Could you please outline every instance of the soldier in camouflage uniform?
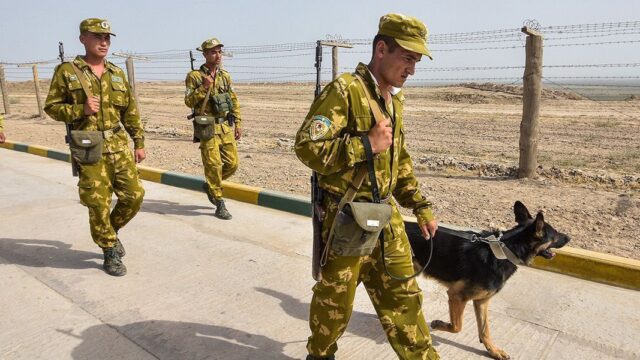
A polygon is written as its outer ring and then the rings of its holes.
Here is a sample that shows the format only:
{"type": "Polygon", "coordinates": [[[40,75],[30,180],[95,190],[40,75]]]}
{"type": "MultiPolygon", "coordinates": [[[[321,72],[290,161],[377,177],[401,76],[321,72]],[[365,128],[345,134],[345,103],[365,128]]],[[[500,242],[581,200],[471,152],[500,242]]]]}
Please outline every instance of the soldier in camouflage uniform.
{"type": "Polygon", "coordinates": [[[6,138],[4,132],[3,125],[3,121],[4,119],[2,114],[0,114],[0,143],[4,143],[6,140],[6,138]]]}
{"type": "Polygon", "coordinates": [[[125,254],[124,248],[117,235],[118,231],[128,223],[137,213],[141,206],[145,192],[139,179],[136,164],[145,159],[144,140],[144,132],[135,100],[123,70],[105,60],[110,44],[112,34],[109,21],[92,18],[80,22],[80,41],[85,47],[85,56],[78,56],[73,60],[90,89],[92,96],[86,96],[79,78],[74,71],[71,63],[65,62],[56,68],[46,101],[45,110],[52,118],[72,125],[74,130],[102,131],[103,140],[102,157],[95,164],[79,164],[79,195],[81,203],[88,207],[91,234],[94,241],[104,252],[104,269],[110,275],[121,276],[126,274],[126,268],[121,259],[125,254]],[[115,191],[118,200],[114,208],[110,211],[112,195],[115,191]],[[129,147],[126,132],[133,140],[135,149],[133,153],[129,147]]]}
{"type": "Polygon", "coordinates": [[[228,72],[222,68],[223,45],[217,38],[212,38],[203,42],[197,50],[202,51],[206,62],[197,70],[189,72],[185,81],[186,85],[185,104],[196,111],[196,115],[207,115],[216,117],[215,134],[211,139],[205,140],[200,139],[200,148],[206,181],[205,188],[209,201],[216,206],[215,216],[222,219],[228,220],[232,218],[225,205],[222,195],[222,181],[234,174],[238,166],[238,158],[236,141],[241,138],[241,119],[239,102],[232,86],[231,78],[228,72]],[[218,111],[211,100],[214,95],[228,93],[232,101],[232,108],[228,111],[218,111]],[[202,104],[205,99],[207,92],[211,86],[213,86],[208,103],[203,107],[205,112],[201,113],[202,104]]]}
{"type": "MultiPolygon", "coordinates": [[[[325,87],[323,91],[315,100],[296,137],[295,151],[300,161],[318,173],[320,186],[325,193],[323,206],[326,214],[322,230],[323,239],[326,243],[337,209],[337,204],[346,191],[359,165],[367,163],[362,137],[368,136],[374,156],[374,165],[381,198],[393,197],[399,205],[413,209],[425,237],[435,234],[437,223],[431,211],[432,204],[423,197],[412,169],[412,161],[407,151],[403,117],[404,95],[400,89],[408,77],[414,74],[416,62],[424,55],[431,57],[426,46],[427,29],[418,19],[398,14],[387,14],[380,19],[378,35],[374,38],[372,59],[368,65],[360,63],[354,73],[343,74],[325,87]],[[355,76],[361,77],[375,100],[390,119],[376,124],[362,86],[355,76]]],[[[400,359],[440,359],[433,346],[422,309],[422,293],[415,279],[399,280],[390,277],[383,268],[379,242],[370,256],[339,256],[330,251],[319,281],[314,286],[309,319],[311,334],[307,342],[308,359],[333,359],[337,348],[336,342],[345,330],[351,315],[356,288],[360,282],[364,284],[392,347],[400,359]]],[[[389,273],[395,277],[409,277],[413,272],[412,256],[402,217],[395,202],[392,201],[392,221],[383,231],[385,257],[389,273]]],[[[372,202],[372,189],[370,179],[366,178],[353,201],[372,202]]]]}

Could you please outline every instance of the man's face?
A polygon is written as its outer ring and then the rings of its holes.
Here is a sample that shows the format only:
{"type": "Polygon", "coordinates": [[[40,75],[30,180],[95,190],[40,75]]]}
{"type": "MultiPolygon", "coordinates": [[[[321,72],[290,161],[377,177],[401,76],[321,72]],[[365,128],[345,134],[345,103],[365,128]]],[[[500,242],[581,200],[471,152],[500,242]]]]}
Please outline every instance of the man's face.
{"type": "Polygon", "coordinates": [[[107,56],[111,41],[110,34],[106,33],[99,33],[85,32],[80,35],[80,42],[84,45],[87,55],[103,58],[107,56]]]}
{"type": "Polygon", "coordinates": [[[415,66],[421,59],[422,55],[418,53],[407,50],[399,46],[392,52],[389,52],[389,47],[383,42],[384,49],[380,60],[381,62],[381,75],[384,81],[394,87],[401,88],[410,75],[415,74],[415,66]]]}
{"type": "Polygon", "coordinates": [[[204,50],[203,53],[204,56],[207,64],[218,66],[221,64],[222,60],[222,46],[217,46],[217,47],[204,50]]]}

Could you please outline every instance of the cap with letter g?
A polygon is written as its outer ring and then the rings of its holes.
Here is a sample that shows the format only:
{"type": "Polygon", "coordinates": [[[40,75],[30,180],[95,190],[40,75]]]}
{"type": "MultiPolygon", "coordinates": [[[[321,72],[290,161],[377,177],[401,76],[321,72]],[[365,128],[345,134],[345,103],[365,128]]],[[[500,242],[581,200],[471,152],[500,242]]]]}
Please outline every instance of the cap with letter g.
{"type": "Polygon", "coordinates": [[[115,36],[115,35],[111,30],[111,25],[109,21],[105,19],[89,18],[84,20],[80,24],[79,28],[81,33],[87,31],[93,33],[106,33],[115,36]]]}
{"type": "Polygon", "coordinates": [[[425,55],[433,59],[427,47],[427,38],[429,31],[422,21],[414,17],[396,13],[391,13],[380,17],[378,34],[389,36],[395,39],[398,44],[404,49],[425,55]]]}

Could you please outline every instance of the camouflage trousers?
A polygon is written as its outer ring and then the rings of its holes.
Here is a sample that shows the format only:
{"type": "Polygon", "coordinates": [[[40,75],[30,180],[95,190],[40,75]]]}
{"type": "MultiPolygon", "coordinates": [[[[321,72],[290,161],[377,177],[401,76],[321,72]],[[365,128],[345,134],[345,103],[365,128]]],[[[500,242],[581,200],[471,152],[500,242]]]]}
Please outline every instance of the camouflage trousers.
{"type": "Polygon", "coordinates": [[[102,154],[102,159],[94,164],[79,164],[80,170],[78,183],[80,202],[88,208],[91,235],[95,243],[102,248],[107,248],[115,246],[118,230],[125,226],[137,213],[141,206],[145,192],[139,179],[137,170],[131,150],[127,149],[120,152],[102,154]],[[112,195],[114,191],[118,199],[115,206],[111,212],[112,195]]]}
{"type": "Polygon", "coordinates": [[[211,196],[217,199],[222,199],[222,182],[234,174],[238,166],[238,158],[236,142],[234,136],[233,128],[226,125],[217,124],[216,127],[216,134],[210,139],[200,144],[201,155],[203,164],[206,182],[211,196]]]}
{"type": "MultiPolygon", "coordinates": [[[[356,289],[359,284],[363,283],[376,311],[389,342],[400,359],[440,359],[432,344],[430,334],[422,310],[422,292],[415,278],[407,281],[395,280],[386,274],[383,267],[379,243],[371,255],[362,257],[354,256],[337,256],[330,250],[326,265],[322,269],[322,280],[314,284],[309,321],[312,334],[308,339],[307,349],[310,354],[316,357],[324,357],[334,354],[337,350],[337,340],[344,332],[351,316],[356,289]]],[[[401,215],[394,205],[392,222],[384,231],[384,242],[386,263],[389,273],[396,277],[406,277],[414,274],[411,251],[401,215]]],[[[330,203],[327,209],[327,219],[334,219],[336,208],[335,203],[330,203]]],[[[323,236],[326,240],[332,220],[327,220],[323,226],[323,236]]]]}

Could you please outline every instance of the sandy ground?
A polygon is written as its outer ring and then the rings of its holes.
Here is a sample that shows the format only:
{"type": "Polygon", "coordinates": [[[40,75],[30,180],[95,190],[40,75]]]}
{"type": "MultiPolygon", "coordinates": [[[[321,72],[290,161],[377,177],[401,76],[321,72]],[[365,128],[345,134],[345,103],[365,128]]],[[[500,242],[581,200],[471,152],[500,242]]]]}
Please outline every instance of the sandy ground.
{"type": "MultiPolygon", "coordinates": [[[[540,118],[539,161],[538,177],[521,181],[514,176],[519,156],[518,145],[522,106],[518,88],[502,86],[457,86],[459,87],[406,88],[405,127],[410,151],[423,192],[433,201],[439,221],[478,228],[507,228],[513,225],[512,203],[520,199],[533,211],[543,211],[548,222],[572,237],[571,246],[633,258],[640,259],[640,124],[638,100],[596,102],[568,93],[544,91],[540,118]]],[[[235,86],[241,103],[244,135],[239,144],[240,168],[230,181],[302,195],[309,194],[309,170],[298,161],[292,149],[295,134],[312,101],[313,85],[247,85],[239,84],[235,86]]],[[[197,146],[191,142],[191,123],[184,118],[191,111],[183,105],[184,88],[180,82],[168,83],[142,83],[138,85],[142,117],[147,129],[147,158],[145,165],[193,174],[203,175],[197,146]]],[[[48,118],[38,118],[33,83],[10,83],[11,114],[6,116],[5,131],[8,139],[65,150],[63,125],[48,118]]],[[[45,95],[48,84],[43,81],[40,88],[45,95]]]]}

